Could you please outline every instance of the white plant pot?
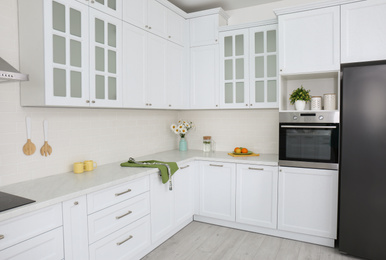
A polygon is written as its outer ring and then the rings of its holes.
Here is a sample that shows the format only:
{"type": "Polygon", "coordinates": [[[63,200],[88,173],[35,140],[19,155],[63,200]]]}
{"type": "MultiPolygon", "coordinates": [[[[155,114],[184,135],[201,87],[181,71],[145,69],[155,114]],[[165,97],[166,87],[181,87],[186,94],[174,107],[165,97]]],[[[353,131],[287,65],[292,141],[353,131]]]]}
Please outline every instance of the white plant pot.
{"type": "Polygon", "coordinates": [[[306,101],[302,100],[299,100],[295,101],[295,109],[298,110],[304,110],[306,103],[306,101]]]}

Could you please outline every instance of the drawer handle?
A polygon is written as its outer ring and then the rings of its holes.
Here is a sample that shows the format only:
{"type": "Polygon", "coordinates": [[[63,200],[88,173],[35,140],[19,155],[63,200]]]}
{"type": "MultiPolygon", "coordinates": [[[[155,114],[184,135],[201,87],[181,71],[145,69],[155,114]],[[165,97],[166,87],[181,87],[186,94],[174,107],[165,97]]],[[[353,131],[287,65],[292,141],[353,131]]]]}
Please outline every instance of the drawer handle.
{"type": "Polygon", "coordinates": [[[120,193],[116,193],[115,196],[120,196],[124,194],[128,193],[132,191],[133,190],[129,189],[128,190],[120,193]]]}
{"type": "Polygon", "coordinates": [[[255,170],[262,171],[265,169],[263,168],[256,168],[250,167],[247,169],[251,170],[255,170]]]}
{"type": "Polygon", "coordinates": [[[185,165],[187,166],[180,167],[180,169],[184,169],[190,167],[190,165],[185,165]]]}
{"type": "Polygon", "coordinates": [[[223,167],[223,165],[210,164],[210,166],[215,167],[223,167]]]}
{"type": "Polygon", "coordinates": [[[0,235],[0,240],[4,239],[6,237],[4,235],[0,235]]]}
{"type": "Polygon", "coordinates": [[[117,242],[118,247],[119,246],[124,243],[133,238],[133,237],[131,234],[129,237],[121,242],[117,242]]]}
{"type": "Polygon", "coordinates": [[[75,200],[74,205],[78,205],[79,204],[77,200],[76,202],[75,200]]]}
{"type": "Polygon", "coordinates": [[[117,220],[126,216],[132,213],[132,211],[128,211],[128,212],[120,216],[116,216],[116,218],[117,220]]]}

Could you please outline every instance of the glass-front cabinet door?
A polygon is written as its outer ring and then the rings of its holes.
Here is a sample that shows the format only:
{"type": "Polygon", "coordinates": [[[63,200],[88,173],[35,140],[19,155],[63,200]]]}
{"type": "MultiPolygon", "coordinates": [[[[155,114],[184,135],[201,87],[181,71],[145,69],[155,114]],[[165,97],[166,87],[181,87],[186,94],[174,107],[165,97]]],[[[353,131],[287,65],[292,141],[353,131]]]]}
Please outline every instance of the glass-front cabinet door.
{"type": "Polygon", "coordinates": [[[122,0],[76,0],[90,6],[91,7],[101,11],[117,18],[122,19],[122,0]]]}
{"type": "Polygon", "coordinates": [[[117,107],[122,106],[121,82],[122,56],[121,49],[122,21],[110,16],[108,16],[94,9],[90,9],[89,15],[90,23],[90,98],[91,106],[106,107],[117,107]]]}
{"type": "Polygon", "coordinates": [[[89,70],[88,57],[88,7],[75,1],[57,0],[53,1],[46,1],[45,28],[45,43],[46,53],[45,57],[46,75],[46,93],[45,97],[47,105],[82,106],[90,106],[87,102],[89,98],[89,78],[88,74],[89,70]]]}
{"type": "Polygon", "coordinates": [[[277,25],[267,25],[250,29],[250,59],[251,63],[250,78],[250,106],[258,108],[278,108],[278,67],[277,60],[278,62],[277,41],[277,25]]]}
{"type": "Polygon", "coordinates": [[[249,83],[248,72],[249,62],[248,43],[249,45],[248,36],[248,29],[244,29],[242,30],[222,32],[220,34],[220,51],[221,55],[220,68],[221,81],[220,90],[220,107],[227,108],[244,108],[249,107],[249,83]]]}

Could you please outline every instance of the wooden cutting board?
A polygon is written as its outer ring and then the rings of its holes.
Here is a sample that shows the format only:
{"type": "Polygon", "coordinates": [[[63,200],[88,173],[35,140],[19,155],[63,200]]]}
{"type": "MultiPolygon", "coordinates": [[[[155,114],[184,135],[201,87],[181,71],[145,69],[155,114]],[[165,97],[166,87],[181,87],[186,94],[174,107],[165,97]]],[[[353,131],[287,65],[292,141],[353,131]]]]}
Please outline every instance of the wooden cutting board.
{"type": "Polygon", "coordinates": [[[237,155],[233,153],[229,153],[227,154],[233,157],[244,157],[255,156],[259,156],[260,154],[253,153],[246,155],[237,155]]]}

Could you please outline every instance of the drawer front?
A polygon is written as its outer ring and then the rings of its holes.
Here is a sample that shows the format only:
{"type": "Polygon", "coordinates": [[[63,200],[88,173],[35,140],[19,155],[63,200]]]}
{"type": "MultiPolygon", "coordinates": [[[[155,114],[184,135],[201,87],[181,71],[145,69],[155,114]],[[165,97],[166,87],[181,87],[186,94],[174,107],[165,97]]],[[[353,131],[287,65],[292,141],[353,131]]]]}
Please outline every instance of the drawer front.
{"type": "Polygon", "coordinates": [[[30,239],[1,251],[0,252],[0,259],[21,260],[26,260],[24,259],[33,260],[55,260],[64,259],[63,240],[63,234],[62,227],[60,227],[30,239]]]}
{"type": "Polygon", "coordinates": [[[149,192],[140,195],[105,209],[97,212],[88,216],[89,238],[89,243],[91,244],[100,239],[114,232],[146,215],[150,213],[150,209],[149,192]]]}
{"type": "Polygon", "coordinates": [[[129,182],[106,189],[96,192],[87,195],[88,210],[88,214],[90,214],[118,203],[128,199],[145,192],[149,190],[149,178],[147,175],[146,177],[137,179],[129,182]]]}
{"type": "Polygon", "coordinates": [[[4,249],[18,243],[38,235],[42,233],[53,229],[58,227],[62,225],[62,216],[61,203],[56,205],[52,206],[41,209],[34,212],[23,215],[4,221],[0,223],[0,235],[4,236],[4,238],[0,240],[0,250],[4,249]]]}
{"type": "Polygon", "coordinates": [[[118,259],[132,259],[139,254],[143,250],[150,246],[151,241],[150,234],[150,216],[148,215],[120,230],[91,245],[90,246],[90,259],[93,260],[118,259]]]}

